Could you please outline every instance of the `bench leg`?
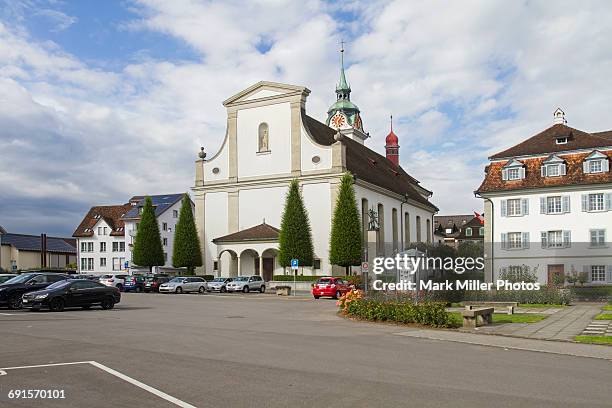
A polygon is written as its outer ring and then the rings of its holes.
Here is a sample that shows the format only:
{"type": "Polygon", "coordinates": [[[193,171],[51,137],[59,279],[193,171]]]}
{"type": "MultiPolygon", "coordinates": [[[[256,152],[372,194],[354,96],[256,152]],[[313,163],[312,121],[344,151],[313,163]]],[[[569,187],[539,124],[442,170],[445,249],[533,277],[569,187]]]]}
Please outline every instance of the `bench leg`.
{"type": "Polygon", "coordinates": [[[463,327],[466,328],[475,328],[476,326],[476,319],[474,318],[463,317],[463,327]]]}

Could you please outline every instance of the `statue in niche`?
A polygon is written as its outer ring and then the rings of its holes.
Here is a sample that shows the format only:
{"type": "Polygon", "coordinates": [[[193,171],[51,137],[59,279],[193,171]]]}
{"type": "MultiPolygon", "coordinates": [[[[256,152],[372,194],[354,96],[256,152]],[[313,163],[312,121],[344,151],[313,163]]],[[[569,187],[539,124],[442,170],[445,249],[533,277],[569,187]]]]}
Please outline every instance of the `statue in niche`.
{"type": "Polygon", "coordinates": [[[258,151],[261,152],[265,152],[269,151],[269,129],[267,123],[262,123],[259,125],[258,134],[258,143],[259,147],[258,151]]]}
{"type": "Polygon", "coordinates": [[[377,212],[372,208],[368,211],[369,220],[368,227],[369,232],[370,231],[376,231],[379,229],[378,216],[377,212]]]}

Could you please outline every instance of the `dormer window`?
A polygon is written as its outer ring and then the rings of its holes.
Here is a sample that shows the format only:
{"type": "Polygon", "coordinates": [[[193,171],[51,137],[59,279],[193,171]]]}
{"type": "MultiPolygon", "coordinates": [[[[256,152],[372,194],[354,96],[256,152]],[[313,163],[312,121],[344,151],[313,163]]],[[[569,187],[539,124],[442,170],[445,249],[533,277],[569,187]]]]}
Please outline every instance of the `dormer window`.
{"type": "Polygon", "coordinates": [[[556,139],[556,144],[567,144],[568,140],[567,137],[561,137],[556,139]]]}
{"type": "Polygon", "coordinates": [[[562,176],[566,175],[566,165],[564,160],[555,155],[552,155],[543,162],[541,168],[541,177],[555,177],[562,176]]]}
{"type": "Polygon", "coordinates": [[[507,181],[520,180],[525,178],[525,169],[524,164],[515,159],[510,160],[502,169],[502,180],[507,181]]]}
{"type": "Polygon", "coordinates": [[[609,161],[607,156],[602,153],[598,151],[594,151],[586,157],[583,163],[583,172],[586,174],[591,174],[604,173],[609,172],[609,161]]]}

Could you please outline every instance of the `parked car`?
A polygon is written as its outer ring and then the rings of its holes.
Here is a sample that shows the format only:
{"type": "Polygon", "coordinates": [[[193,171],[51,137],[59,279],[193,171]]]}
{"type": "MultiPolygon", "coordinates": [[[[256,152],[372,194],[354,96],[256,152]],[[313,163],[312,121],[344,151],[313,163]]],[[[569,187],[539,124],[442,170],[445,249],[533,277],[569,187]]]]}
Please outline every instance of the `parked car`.
{"type": "Polygon", "coordinates": [[[199,277],[176,277],[168,282],[164,283],[159,286],[159,293],[174,293],[195,292],[204,293],[207,289],[207,282],[203,278],[199,277]]]}
{"type": "Polygon", "coordinates": [[[245,293],[252,291],[259,291],[260,293],[264,293],[266,289],[265,283],[261,277],[262,276],[254,275],[252,276],[245,276],[233,278],[231,282],[227,283],[226,287],[228,292],[241,291],[245,293]]]}
{"type": "Polygon", "coordinates": [[[124,291],[127,292],[134,291],[138,293],[144,291],[145,287],[146,280],[145,276],[141,275],[134,275],[130,276],[127,276],[124,281],[124,291]]]}
{"type": "Polygon", "coordinates": [[[121,292],[123,290],[125,283],[125,278],[128,276],[124,274],[111,274],[109,275],[102,275],[100,278],[99,283],[100,283],[104,285],[118,288],[121,292]]]}
{"type": "Polygon", "coordinates": [[[322,277],[312,286],[312,294],[316,300],[323,296],[338,299],[347,292],[350,291],[351,287],[348,282],[341,278],[335,277],[322,277]]]}
{"type": "Polygon", "coordinates": [[[45,308],[51,311],[60,312],[69,307],[80,307],[84,309],[88,309],[93,305],[99,305],[104,309],[112,309],[116,303],[120,302],[121,295],[119,289],[115,287],[110,287],[99,283],[84,279],[71,279],[54,283],[42,290],[27,293],[23,295],[23,307],[33,310],[39,310],[45,308]]]}
{"type": "Polygon", "coordinates": [[[213,281],[208,282],[208,290],[209,292],[214,291],[218,292],[223,293],[227,292],[227,284],[233,280],[233,278],[225,277],[218,277],[211,280],[213,281]]]}
{"type": "Polygon", "coordinates": [[[151,277],[146,277],[145,283],[144,286],[144,291],[147,292],[159,292],[159,286],[164,283],[169,282],[171,278],[166,276],[155,276],[151,277]]]}
{"type": "Polygon", "coordinates": [[[22,306],[22,297],[25,293],[43,289],[53,283],[69,279],[68,275],[56,273],[24,273],[26,274],[17,275],[0,285],[0,306],[7,306],[11,309],[20,309],[22,306]]]}
{"type": "Polygon", "coordinates": [[[17,276],[18,275],[12,274],[0,274],[0,284],[1,284],[17,276]]]}

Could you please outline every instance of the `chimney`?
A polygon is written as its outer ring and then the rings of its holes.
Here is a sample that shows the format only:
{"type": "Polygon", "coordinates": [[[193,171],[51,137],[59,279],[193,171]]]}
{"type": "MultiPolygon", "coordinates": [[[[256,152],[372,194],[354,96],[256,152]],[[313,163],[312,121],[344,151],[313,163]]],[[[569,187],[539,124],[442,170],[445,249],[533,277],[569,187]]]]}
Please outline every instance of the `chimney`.
{"type": "Polygon", "coordinates": [[[565,118],[565,114],[563,110],[561,108],[557,108],[554,112],[553,115],[554,120],[553,121],[554,124],[563,124],[563,125],[567,124],[567,122],[565,118]]]}
{"type": "Polygon", "coordinates": [[[392,124],[392,114],[390,118],[391,120],[391,126],[390,133],[387,135],[385,147],[386,151],[386,158],[392,162],[395,166],[399,166],[399,152],[398,137],[394,134],[392,124]]]}
{"type": "Polygon", "coordinates": [[[47,235],[45,234],[41,234],[41,268],[43,268],[43,269],[47,267],[47,235]]]}

